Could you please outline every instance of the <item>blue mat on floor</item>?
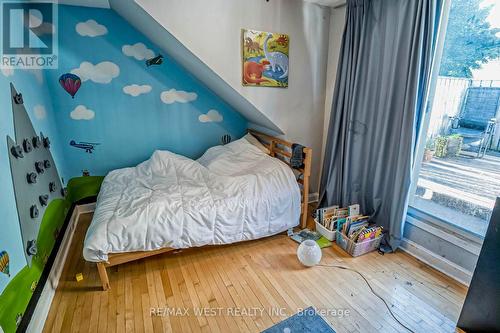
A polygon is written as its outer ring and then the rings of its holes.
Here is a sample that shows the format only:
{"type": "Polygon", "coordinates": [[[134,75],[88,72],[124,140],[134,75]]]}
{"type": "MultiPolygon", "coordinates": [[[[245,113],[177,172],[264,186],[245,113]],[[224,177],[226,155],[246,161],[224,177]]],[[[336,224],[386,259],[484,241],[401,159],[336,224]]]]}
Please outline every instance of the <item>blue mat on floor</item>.
{"type": "Polygon", "coordinates": [[[300,312],[290,317],[262,332],[263,333],[293,333],[300,332],[323,333],[335,333],[335,332],[322,317],[318,315],[313,307],[309,307],[302,312],[300,312]]]}

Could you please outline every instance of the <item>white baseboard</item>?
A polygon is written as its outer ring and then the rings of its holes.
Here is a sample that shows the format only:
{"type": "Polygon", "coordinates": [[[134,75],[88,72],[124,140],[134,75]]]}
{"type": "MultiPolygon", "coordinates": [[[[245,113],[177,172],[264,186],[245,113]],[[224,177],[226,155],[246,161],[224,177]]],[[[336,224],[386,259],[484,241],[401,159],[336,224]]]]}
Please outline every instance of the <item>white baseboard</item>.
{"type": "Polygon", "coordinates": [[[309,203],[316,202],[319,200],[319,193],[317,192],[313,193],[309,193],[308,198],[309,203]]]}
{"type": "Polygon", "coordinates": [[[473,273],[452,262],[447,259],[440,256],[420,245],[408,239],[404,238],[401,243],[400,249],[413,256],[430,266],[439,271],[465,285],[469,286],[473,273]]]}
{"type": "Polygon", "coordinates": [[[54,297],[69,249],[80,215],[86,213],[93,212],[95,209],[95,203],[76,206],[69,221],[66,231],[55,259],[53,265],[36,306],[27,329],[27,332],[42,332],[46,320],[49,312],[52,301],[54,297]]]}

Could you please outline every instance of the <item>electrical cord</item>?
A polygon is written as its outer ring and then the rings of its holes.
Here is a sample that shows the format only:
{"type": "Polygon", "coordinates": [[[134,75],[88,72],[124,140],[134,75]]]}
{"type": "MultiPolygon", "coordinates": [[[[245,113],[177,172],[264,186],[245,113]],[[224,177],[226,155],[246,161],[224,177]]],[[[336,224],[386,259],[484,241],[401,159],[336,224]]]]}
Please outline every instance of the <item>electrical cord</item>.
{"type": "Polygon", "coordinates": [[[395,321],[407,330],[412,333],[416,333],[414,331],[404,324],[398,319],[390,308],[388,304],[385,299],[375,292],[374,290],[365,276],[360,272],[354,269],[345,266],[335,265],[319,264],[316,266],[335,268],[337,268],[354,272],[358,274],[365,281],[372,293],[382,301],[395,321]]]}

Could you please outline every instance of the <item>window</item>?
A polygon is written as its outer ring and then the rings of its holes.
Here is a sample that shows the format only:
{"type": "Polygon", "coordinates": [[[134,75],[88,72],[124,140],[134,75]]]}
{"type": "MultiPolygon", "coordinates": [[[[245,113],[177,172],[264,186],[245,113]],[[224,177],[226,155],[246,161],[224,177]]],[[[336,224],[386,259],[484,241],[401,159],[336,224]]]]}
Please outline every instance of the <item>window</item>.
{"type": "Polygon", "coordinates": [[[439,68],[439,73],[434,79],[429,99],[431,107],[423,125],[426,132],[419,144],[419,169],[413,182],[410,206],[415,209],[454,226],[480,236],[485,234],[496,197],[500,195],[500,2],[489,0],[451,0],[451,4],[439,68]]]}

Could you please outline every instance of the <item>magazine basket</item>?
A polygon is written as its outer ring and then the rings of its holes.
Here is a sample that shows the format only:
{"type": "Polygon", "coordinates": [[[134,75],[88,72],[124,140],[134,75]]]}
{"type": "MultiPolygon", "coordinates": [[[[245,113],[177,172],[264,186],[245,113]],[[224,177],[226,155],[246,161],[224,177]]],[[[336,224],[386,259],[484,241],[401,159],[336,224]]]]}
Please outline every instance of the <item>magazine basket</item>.
{"type": "Polygon", "coordinates": [[[371,252],[377,249],[380,245],[383,235],[380,235],[379,237],[359,243],[354,242],[345,235],[340,232],[336,232],[336,243],[344,250],[352,256],[355,257],[371,252]]]}
{"type": "Polygon", "coordinates": [[[330,241],[335,241],[336,236],[335,238],[336,231],[334,229],[333,231],[329,230],[319,223],[315,217],[314,222],[315,220],[316,229],[320,234],[330,241]]]}

